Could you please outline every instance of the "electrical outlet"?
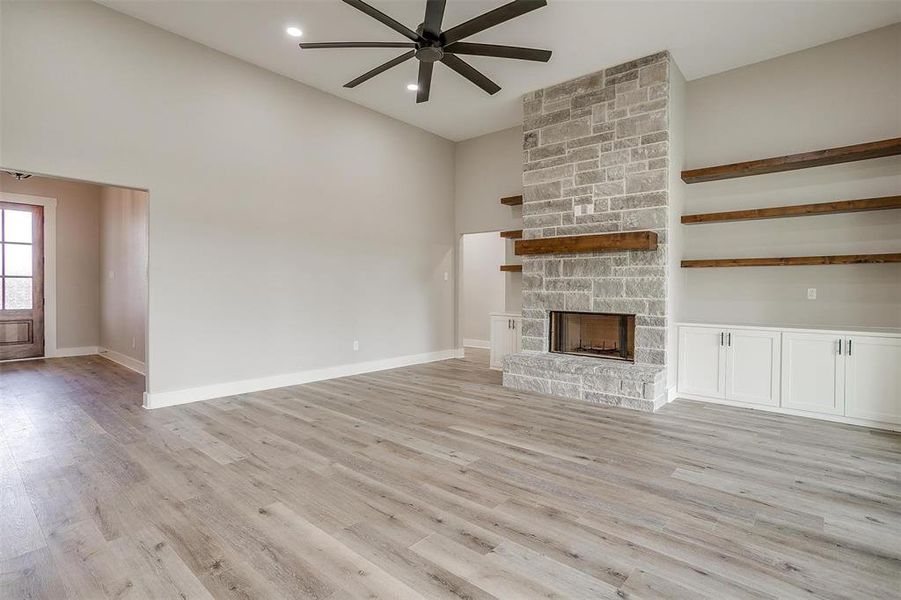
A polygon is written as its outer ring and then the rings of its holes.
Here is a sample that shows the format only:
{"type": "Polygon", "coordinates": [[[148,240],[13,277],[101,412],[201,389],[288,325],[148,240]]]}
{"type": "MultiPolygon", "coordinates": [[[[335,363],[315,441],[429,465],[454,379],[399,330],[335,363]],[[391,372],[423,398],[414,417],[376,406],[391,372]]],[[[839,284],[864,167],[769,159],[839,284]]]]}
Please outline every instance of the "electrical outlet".
{"type": "Polygon", "coordinates": [[[448,281],[449,279],[449,274],[448,272],[444,272],[444,281],[448,281]]]}
{"type": "Polygon", "coordinates": [[[808,288],[807,291],[807,299],[810,300],[815,300],[817,297],[817,289],[815,288],[808,288]]]}
{"type": "Polygon", "coordinates": [[[359,342],[358,340],[354,340],[353,345],[353,349],[354,351],[358,351],[359,349],[359,342]]]}
{"type": "Polygon", "coordinates": [[[594,208],[593,204],[583,205],[583,215],[587,215],[594,214],[594,208]]]}
{"type": "Polygon", "coordinates": [[[575,205],[574,208],[574,212],[575,216],[582,216],[582,205],[575,205]]]}

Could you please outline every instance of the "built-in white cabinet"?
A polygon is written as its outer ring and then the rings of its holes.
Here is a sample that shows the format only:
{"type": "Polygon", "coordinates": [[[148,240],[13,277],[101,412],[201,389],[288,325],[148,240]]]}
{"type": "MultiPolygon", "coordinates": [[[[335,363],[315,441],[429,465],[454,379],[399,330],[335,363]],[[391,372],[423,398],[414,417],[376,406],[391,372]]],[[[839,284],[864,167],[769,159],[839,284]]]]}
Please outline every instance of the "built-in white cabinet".
{"type": "Polygon", "coordinates": [[[796,332],[784,332],[783,337],[783,349],[782,406],[793,409],[827,414],[842,415],[845,410],[845,357],[846,341],[841,335],[820,333],[796,332]]]}
{"type": "Polygon", "coordinates": [[[852,332],[786,328],[700,325],[681,325],[679,329],[678,392],[685,397],[730,403],[863,424],[901,424],[901,333],[884,330],[869,335],[852,332]]]}
{"type": "Polygon", "coordinates": [[[726,372],[725,333],[723,329],[703,327],[681,327],[679,331],[679,347],[678,380],[680,392],[715,398],[725,398],[726,372]]]}
{"type": "Polygon", "coordinates": [[[682,326],[679,333],[679,350],[678,379],[680,392],[711,398],[766,405],[777,405],[779,401],[780,332],[749,330],[738,330],[710,327],[694,327],[682,326]]]}
{"type": "Polygon", "coordinates": [[[726,398],[735,401],[774,406],[779,404],[779,384],[781,345],[781,332],[745,329],[726,330],[726,398]]]}
{"type": "Polygon", "coordinates": [[[493,313],[489,316],[491,320],[490,329],[490,367],[494,369],[503,369],[503,359],[506,355],[521,352],[521,319],[520,315],[509,313],[493,313]]]}
{"type": "Polygon", "coordinates": [[[901,423],[901,337],[852,336],[847,339],[845,350],[845,403],[847,416],[857,418],[892,423],[901,423]]]}

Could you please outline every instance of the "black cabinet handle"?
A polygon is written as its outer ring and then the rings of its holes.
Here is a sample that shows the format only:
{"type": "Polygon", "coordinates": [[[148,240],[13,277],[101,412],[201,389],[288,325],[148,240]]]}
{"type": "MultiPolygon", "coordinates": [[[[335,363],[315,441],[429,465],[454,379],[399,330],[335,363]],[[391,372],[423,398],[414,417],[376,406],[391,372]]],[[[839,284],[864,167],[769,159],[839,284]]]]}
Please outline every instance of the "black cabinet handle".
{"type": "Polygon", "coordinates": [[[720,345],[723,346],[725,345],[724,339],[725,333],[723,332],[721,332],[720,337],[720,345]]]}
{"type": "Polygon", "coordinates": [[[852,341],[853,340],[849,339],[847,345],[847,352],[848,356],[851,356],[852,352],[852,341]]]}
{"type": "Polygon", "coordinates": [[[842,353],[842,344],[843,340],[839,338],[838,343],[838,354],[841,355],[842,353]]]}
{"type": "Polygon", "coordinates": [[[731,332],[727,334],[727,345],[731,347],[731,332]]]}

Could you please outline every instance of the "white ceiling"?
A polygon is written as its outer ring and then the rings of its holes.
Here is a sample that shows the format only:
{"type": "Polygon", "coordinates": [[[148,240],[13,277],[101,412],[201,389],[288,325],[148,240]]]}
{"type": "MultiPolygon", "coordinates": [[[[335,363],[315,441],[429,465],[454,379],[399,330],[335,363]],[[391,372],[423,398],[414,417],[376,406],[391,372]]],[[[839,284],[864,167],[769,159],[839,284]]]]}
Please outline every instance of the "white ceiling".
{"type": "MultiPolygon", "coordinates": [[[[764,60],[901,21],[901,2],[840,0],[770,1],[550,0],[548,6],[483,32],[466,40],[551,49],[555,53],[548,64],[484,57],[463,57],[503,88],[491,97],[442,65],[435,66],[430,102],[418,105],[405,86],[416,79],[418,61],[410,60],[353,89],[342,88],[344,83],[405,51],[401,49],[338,49],[301,51],[284,29],[293,24],[304,30],[303,41],[407,41],[404,37],[339,0],[270,1],[266,0],[209,1],[173,0],[99,0],[102,4],[223,52],[456,141],[514,126],[521,122],[521,94],[668,48],[689,80],[764,60]]],[[[371,4],[413,29],[422,21],[425,0],[368,0],[371,4]]],[[[507,0],[448,0],[444,23],[445,29],[503,4],[507,0]]]]}

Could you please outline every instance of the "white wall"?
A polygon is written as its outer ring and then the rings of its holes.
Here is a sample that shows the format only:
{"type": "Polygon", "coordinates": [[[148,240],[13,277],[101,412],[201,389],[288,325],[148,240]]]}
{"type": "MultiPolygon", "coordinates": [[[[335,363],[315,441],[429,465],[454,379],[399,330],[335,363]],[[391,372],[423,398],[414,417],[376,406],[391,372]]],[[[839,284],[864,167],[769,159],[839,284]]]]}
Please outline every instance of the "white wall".
{"type": "MultiPolygon", "coordinates": [[[[505,288],[505,308],[506,312],[515,313],[520,313],[522,309],[522,272],[504,272],[505,288]]],[[[505,243],[505,264],[522,264],[522,258],[514,254],[514,242],[508,239],[505,243]]]]}
{"type": "Polygon", "coordinates": [[[499,272],[499,266],[505,259],[505,240],[495,232],[481,233],[464,235],[462,243],[462,259],[463,275],[461,283],[463,290],[463,300],[461,313],[464,345],[468,346],[485,347],[490,339],[490,327],[489,312],[503,312],[505,308],[505,273],[499,272]]]}
{"type": "Polygon", "coordinates": [[[93,4],[92,3],[4,3],[2,27],[0,155],[5,166],[149,190],[149,390],[151,394],[367,361],[453,349],[453,279],[444,281],[444,272],[454,273],[453,143],[93,4]],[[352,351],[353,339],[360,341],[360,351],[352,351]]]}
{"type": "Polygon", "coordinates": [[[668,277],[667,288],[667,389],[675,388],[678,369],[678,332],[677,325],[679,317],[683,311],[682,305],[685,294],[685,271],[680,265],[684,251],[684,231],[680,220],[684,210],[687,187],[681,179],[681,171],[684,167],[685,157],[685,132],[686,80],[671,56],[668,64],[670,93],[668,105],[669,131],[668,228],[666,272],[668,277]]]}
{"type": "Polygon", "coordinates": [[[135,361],[132,365],[140,368],[145,361],[145,336],[147,301],[147,192],[106,186],[101,189],[100,241],[100,347],[135,361]]]}
{"type": "MultiPolygon", "coordinates": [[[[457,235],[522,228],[522,208],[500,205],[499,198],[522,194],[522,126],[518,126],[456,143],[454,154],[454,182],[455,228],[457,235]]],[[[521,311],[521,298],[522,278],[521,273],[503,273],[505,301],[502,310],[515,313],[521,311]]],[[[513,240],[505,242],[506,247],[504,264],[515,264],[521,262],[520,258],[513,255],[513,240]]],[[[462,314],[458,314],[458,345],[465,336],[463,332],[462,314]]],[[[463,303],[462,286],[458,289],[458,313],[462,313],[463,303]]]]}
{"type": "Polygon", "coordinates": [[[457,143],[454,150],[455,168],[455,221],[457,234],[516,229],[522,228],[521,207],[511,207],[500,204],[499,198],[522,194],[522,127],[518,126],[457,143]]]}
{"type": "Polygon", "coordinates": [[[0,192],[55,198],[57,202],[56,213],[56,279],[57,333],[56,346],[59,352],[96,348],[100,339],[99,313],[99,223],[101,187],[92,184],[41,177],[33,177],[20,181],[5,173],[0,173],[0,192]]]}
{"type": "MultiPolygon", "coordinates": [[[[687,83],[686,168],[695,168],[901,136],[901,23],[822,46],[687,83]]],[[[701,269],[688,270],[680,318],[694,320],[775,324],[822,324],[836,326],[901,326],[901,264],[875,265],[701,269]],[[818,300],[806,301],[806,288],[818,289],[818,300]]],[[[901,210],[683,227],[687,258],[777,256],[901,252],[901,210]]],[[[901,194],[901,156],[848,164],[686,186],[686,214],[901,194]]]]}

